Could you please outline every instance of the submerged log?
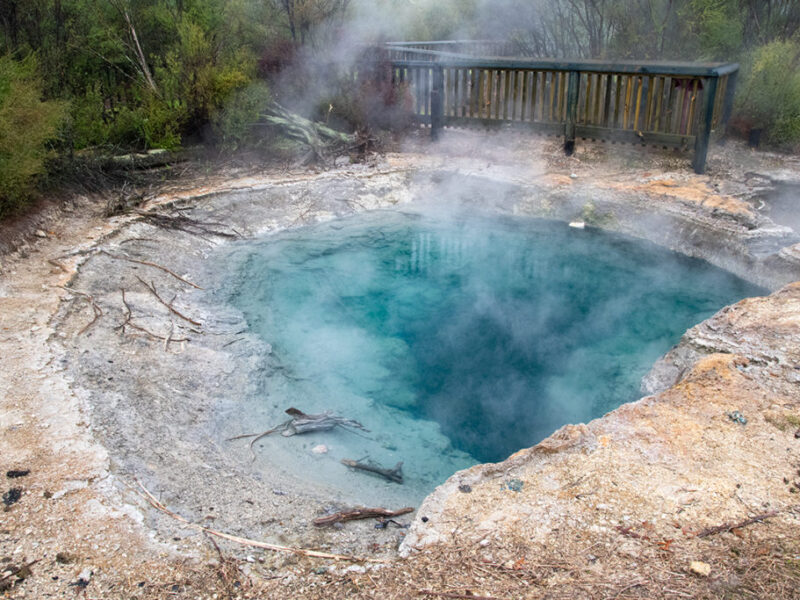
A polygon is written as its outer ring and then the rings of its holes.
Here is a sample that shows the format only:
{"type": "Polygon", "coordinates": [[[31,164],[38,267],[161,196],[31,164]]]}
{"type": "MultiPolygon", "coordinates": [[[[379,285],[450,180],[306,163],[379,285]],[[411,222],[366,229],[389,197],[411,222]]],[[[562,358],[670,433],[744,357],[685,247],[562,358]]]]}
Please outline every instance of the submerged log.
{"type": "Polygon", "coordinates": [[[398,462],[394,468],[390,469],[386,469],[370,463],[366,463],[359,461],[355,461],[348,459],[342,459],[341,463],[351,468],[376,474],[394,483],[403,484],[402,461],[398,462]]]}
{"type": "Polygon", "coordinates": [[[376,517],[391,518],[413,512],[415,509],[411,507],[404,508],[394,511],[383,508],[369,508],[361,507],[350,510],[338,512],[334,514],[318,518],[313,521],[315,526],[325,526],[352,520],[365,519],[376,517]]]}

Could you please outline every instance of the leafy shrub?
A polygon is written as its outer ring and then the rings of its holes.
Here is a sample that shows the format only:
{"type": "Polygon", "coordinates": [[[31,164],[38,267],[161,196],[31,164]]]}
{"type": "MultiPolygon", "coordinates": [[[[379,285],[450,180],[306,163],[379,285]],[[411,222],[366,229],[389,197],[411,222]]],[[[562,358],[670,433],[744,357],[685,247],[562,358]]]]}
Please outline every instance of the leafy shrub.
{"type": "Polygon", "coordinates": [[[32,57],[19,63],[7,56],[0,58],[0,217],[21,205],[31,197],[37,178],[45,172],[45,161],[49,153],[47,142],[54,138],[66,115],[66,103],[53,101],[42,101],[42,82],[37,73],[37,63],[32,57]]]}
{"type": "Polygon", "coordinates": [[[70,125],[67,134],[74,148],[78,150],[94,146],[104,145],[108,143],[109,127],[106,122],[103,95],[99,82],[88,86],[84,95],[75,97],[71,103],[70,118],[70,125]]]}
{"type": "Polygon", "coordinates": [[[212,118],[212,128],[217,139],[222,147],[227,150],[234,150],[258,144],[259,140],[258,128],[256,126],[265,110],[271,102],[271,96],[267,84],[261,81],[252,83],[246,87],[235,92],[230,96],[221,109],[217,110],[212,118]]]}
{"type": "Polygon", "coordinates": [[[230,95],[250,82],[255,72],[256,62],[253,56],[243,50],[224,58],[215,50],[213,37],[195,23],[185,19],[178,27],[178,41],[167,54],[163,65],[155,70],[162,94],[171,109],[183,111],[182,123],[192,129],[198,129],[207,124],[214,113],[222,108],[230,95]]]}
{"type": "Polygon", "coordinates": [[[737,113],[755,127],[764,129],[769,142],[778,145],[790,145],[800,143],[800,42],[784,41],[775,41],[754,50],[743,63],[742,84],[737,103],[737,113]]]}

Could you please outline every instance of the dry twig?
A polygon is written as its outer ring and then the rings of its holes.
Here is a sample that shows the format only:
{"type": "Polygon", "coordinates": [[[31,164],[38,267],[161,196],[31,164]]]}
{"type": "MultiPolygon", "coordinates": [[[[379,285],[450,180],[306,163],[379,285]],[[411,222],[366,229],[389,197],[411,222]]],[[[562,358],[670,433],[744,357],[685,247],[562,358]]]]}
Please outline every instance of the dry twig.
{"type": "Polygon", "coordinates": [[[92,308],[94,315],[91,321],[78,332],[78,335],[82,335],[86,331],[104,314],[102,310],[91,295],[65,286],[56,286],[68,292],[81,297],[87,300],[92,308]]]}
{"type": "Polygon", "coordinates": [[[172,336],[174,325],[171,321],[171,328],[168,335],[164,336],[154,333],[147,329],[137,324],[132,321],[132,310],[126,299],[125,292],[125,288],[121,289],[122,302],[125,309],[125,319],[121,325],[117,327],[124,335],[126,327],[130,327],[147,335],[154,339],[165,341],[165,352],[170,342],[188,342],[189,338],[173,338],[172,336]]]}
{"type": "Polygon", "coordinates": [[[5,575],[0,578],[0,582],[4,582],[24,570],[27,569],[41,561],[41,559],[37,559],[27,563],[21,567],[13,569],[5,575]]]}
{"type": "Polygon", "coordinates": [[[171,302],[169,303],[162,298],[158,293],[154,282],[148,283],[138,276],[135,277],[152,293],[155,298],[171,312],[182,319],[190,323],[201,328],[203,324],[184,315],[174,308],[171,302]]]}
{"type": "Polygon", "coordinates": [[[102,249],[100,252],[116,260],[121,260],[152,267],[167,273],[183,283],[197,289],[203,289],[203,288],[183,278],[164,266],[151,262],[139,260],[124,256],[113,254],[102,249]]]}
{"type": "Polygon", "coordinates": [[[375,559],[365,558],[347,555],[335,554],[306,549],[276,545],[231,535],[208,528],[190,521],[170,510],[147,490],[142,483],[137,480],[136,482],[147,500],[153,507],[174,519],[196,530],[243,545],[273,551],[286,553],[315,558],[320,558],[353,562],[369,562],[380,563],[385,561],[375,559]]]}
{"type": "Polygon", "coordinates": [[[729,532],[735,529],[739,529],[749,525],[757,523],[776,516],[781,512],[779,511],[773,511],[768,513],[764,513],[734,524],[725,524],[705,529],[698,533],[696,537],[703,538],[720,533],[729,532]]]}

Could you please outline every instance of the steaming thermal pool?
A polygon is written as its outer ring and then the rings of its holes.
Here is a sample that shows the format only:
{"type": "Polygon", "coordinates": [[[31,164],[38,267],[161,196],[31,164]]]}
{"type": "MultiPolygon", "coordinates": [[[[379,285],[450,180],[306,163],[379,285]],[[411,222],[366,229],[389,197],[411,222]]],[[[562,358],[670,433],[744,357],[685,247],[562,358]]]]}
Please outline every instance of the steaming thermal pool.
{"type": "Polygon", "coordinates": [[[586,422],[640,396],[640,381],[655,361],[677,342],[683,332],[725,305],[764,291],[713,266],[640,241],[594,229],[576,230],[561,222],[509,217],[442,217],[414,213],[376,212],[288,231],[234,247],[224,260],[231,277],[221,294],[244,314],[251,331],[271,347],[272,367],[261,374],[259,396],[245,400],[237,426],[244,431],[261,431],[286,419],[283,410],[293,406],[311,414],[328,410],[359,421],[370,431],[359,435],[343,430],[286,438],[271,435],[257,446],[259,458],[279,465],[296,476],[341,489],[361,488],[362,502],[384,501],[387,493],[419,499],[457,470],[478,462],[499,461],[519,449],[532,446],[566,423],[586,422]],[[400,486],[346,468],[338,462],[344,458],[369,460],[388,468],[402,460],[407,484],[400,486]]]}

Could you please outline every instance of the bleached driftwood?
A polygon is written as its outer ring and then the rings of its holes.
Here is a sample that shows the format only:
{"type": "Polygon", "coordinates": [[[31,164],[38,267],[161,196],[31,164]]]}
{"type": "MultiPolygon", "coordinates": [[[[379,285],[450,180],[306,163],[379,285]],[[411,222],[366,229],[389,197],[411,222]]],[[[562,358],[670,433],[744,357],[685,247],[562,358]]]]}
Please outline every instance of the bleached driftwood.
{"type": "Polygon", "coordinates": [[[230,440],[253,438],[248,445],[255,461],[254,445],[261,439],[273,433],[280,432],[284,437],[321,431],[328,431],[338,427],[349,429],[359,429],[363,431],[369,431],[357,421],[345,418],[328,411],[318,414],[307,414],[295,408],[290,408],[285,411],[291,418],[277,426],[261,433],[247,434],[234,437],[230,440]]]}

